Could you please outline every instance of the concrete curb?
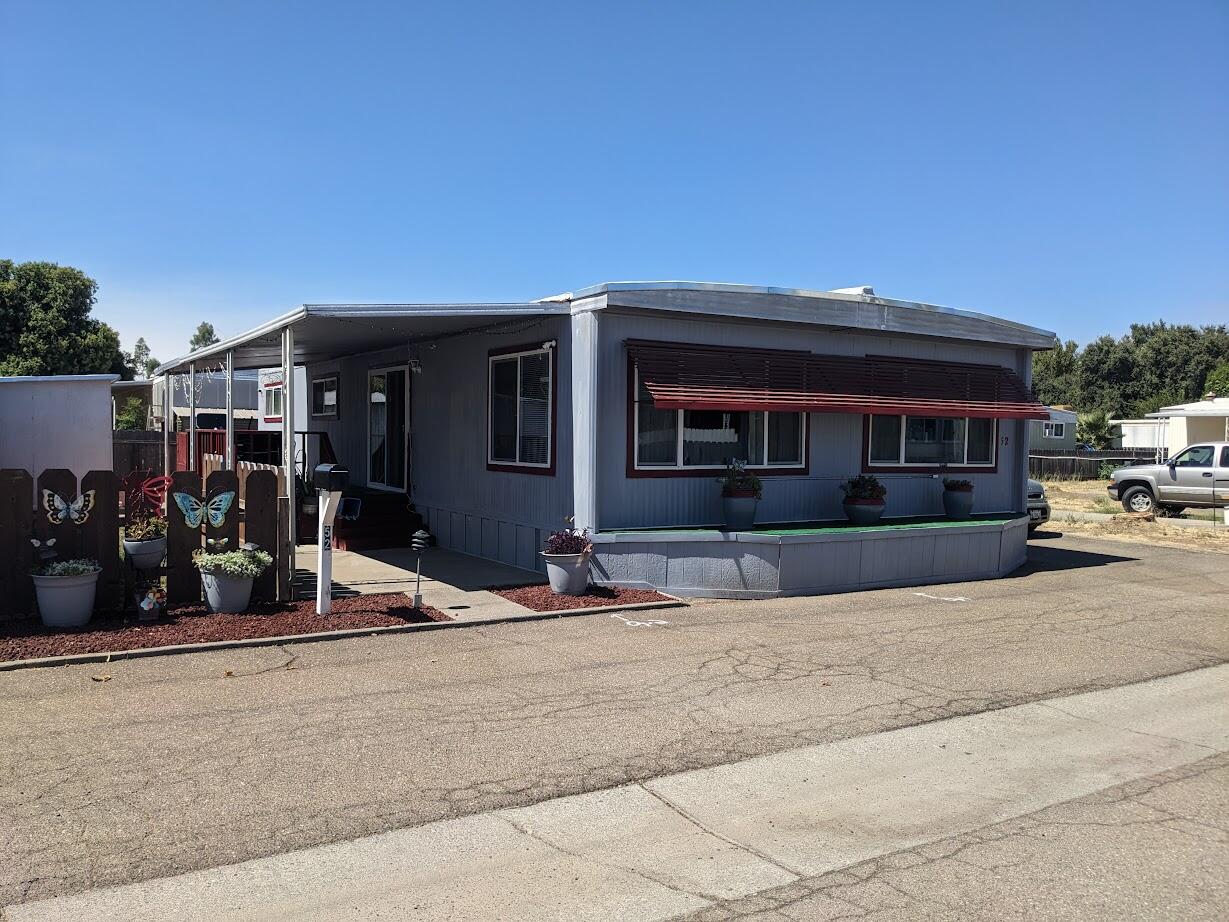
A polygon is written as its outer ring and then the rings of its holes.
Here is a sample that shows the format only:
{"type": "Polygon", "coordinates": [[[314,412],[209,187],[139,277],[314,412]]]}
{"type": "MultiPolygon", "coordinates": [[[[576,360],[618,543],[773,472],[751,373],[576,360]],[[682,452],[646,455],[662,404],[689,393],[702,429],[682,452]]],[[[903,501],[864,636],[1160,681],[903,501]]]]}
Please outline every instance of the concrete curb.
{"type": "Polygon", "coordinates": [[[520,614],[440,622],[355,628],[306,634],[286,635],[129,649],[117,651],[75,654],[0,662],[0,673],[30,668],[53,667],[232,649],[241,649],[336,640],[385,634],[396,634],[454,628],[547,620],[557,618],[627,611],[687,607],[689,603],[671,595],[668,600],[615,606],[602,606],[541,612],[525,609],[525,614],[520,614]]]}

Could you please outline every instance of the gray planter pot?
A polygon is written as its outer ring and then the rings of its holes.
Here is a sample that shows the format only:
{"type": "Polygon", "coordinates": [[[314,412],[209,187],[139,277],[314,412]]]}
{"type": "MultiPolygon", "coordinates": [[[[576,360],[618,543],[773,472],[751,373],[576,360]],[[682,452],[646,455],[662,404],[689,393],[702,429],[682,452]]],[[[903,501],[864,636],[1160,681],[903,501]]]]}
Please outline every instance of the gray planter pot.
{"type": "Polygon", "coordinates": [[[81,575],[56,577],[48,576],[33,576],[37,596],[40,618],[45,626],[56,628],[81,627],[88,623],[92,614],[100,570],[81,575]]]}
{"type": "Polygon", "coordinates": [[[139,541],[124,539],[123,546],[125,555],[136,569],[144,570],[157,568],[161,564],[166,552],[166,536],[158,538],[139,541]]]}
{"type": "Polygon", "coordinates": [[[972,511],[974,499],[974,492],[970,490],[966,491],[950,490],[944,489],[943,494],[943,504],[946,516],[950,519],[957,520],[965,520],[969,518],[972,511]]]}
{"type": "Polygon", "coordinates": [[[852,502],[844,501],[843,507],[847,517],[852,524],[860,526],[872,525],[878,523],[882,516],[886,505],[883,501],[875,503],[852,502]]]}
{"type": "Polygon", "coordinates": [[[750,530],[754,525],[758,501],[754,495],[722,495],[723,516],[726,529],[730,531],[741,531],[750,530]]]}
{"type": "Polygon", "coordinates": [[[250,578],[237,578],[216,574],[201,573],[201,577],[207,604],[212,613],[243,613],[248,607],[254,580],[250,578]]]}
{"type": "Polygon", "coordinates": [[[586,593],[589,580],[590,558],[587,554],[564,555],[543,553],[550,585],[553,591],[558,594],[578,596],[586,593]]]}

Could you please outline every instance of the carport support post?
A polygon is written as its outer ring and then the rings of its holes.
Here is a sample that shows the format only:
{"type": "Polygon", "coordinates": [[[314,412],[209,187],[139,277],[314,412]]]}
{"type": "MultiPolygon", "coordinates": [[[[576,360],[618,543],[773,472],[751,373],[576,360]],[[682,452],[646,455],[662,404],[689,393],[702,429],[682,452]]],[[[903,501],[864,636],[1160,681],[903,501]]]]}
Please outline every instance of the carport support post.
{"type": "Polygon", "coordinates": [[[294,599],[293,576],[296,564],[295,557],[297,544],[296,537],[296,506],[294,404],[294,341],[292,328],[288,326],[282,330],[282,441],[286,496],[284,501],[288,507],[286,517],[285,553],[290,575],[287,593],[290,599],[294,599]]]}
{"type": "Polygon", "coordinates": [[[189,413],[189,449],[188,470],[193,472],[197,471],[196,460],[197,430],[196,411],[196,366],[194,362],[189,364],[189,386],[188,391],[189,413]]]}
{"type": "Polygon", "coordinates": [[[162,422],[162,434],[164,465],[163,474],[169,476],[173,470],[173,460],[171,456],[170,437],[171,425],[173,418],[172,395],[173,397],[172,375],[168,372],[163,375],[161,382],[162,422]]]}
{"type": "Polygon", "coordinates": [[[227,470],[235,470],[235,438],[233,392],[234,374],[234,355],[233,350],[228,350],[226,354],[226,401],[225,424],[225,466],[227,470]]]}
{"type": "Polygon", "coordinates": [[[599,358],[599,312],[594,308],[571,314],[571,352],[570,359],[572,384],[574,527],[597,531],[597,382],[599,358]]]}

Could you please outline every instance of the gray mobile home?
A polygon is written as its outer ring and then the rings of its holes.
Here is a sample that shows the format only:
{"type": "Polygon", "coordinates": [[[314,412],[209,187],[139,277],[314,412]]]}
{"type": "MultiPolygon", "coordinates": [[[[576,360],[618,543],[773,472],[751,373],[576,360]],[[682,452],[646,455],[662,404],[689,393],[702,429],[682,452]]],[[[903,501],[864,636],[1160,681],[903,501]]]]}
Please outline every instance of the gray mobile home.
{"type": "Polygon", "coordinates": [[[651,586],[699,594],[763,596],[1000,575],[1023,562],[1029,421],[1048,416],[1029,389],[1032,353],[1055,345],[1053,333],[977,313],[879,297],[870,288],[827,292],[688,282],[608,283],[531,302],[492,304],[305,305],[250,332],[162,366],[169,372],[229,356],[230,367],[304,366],[305,393],[285,395],[286,402],[305,401],[311,430],[323,433],[357,489],[405,495],[441,546],[537,570],[543,537],[570,517],[595,533],[595,575],[611,584],[651,586]],[[756,530],[723,531],[718,477],[729,459],[745,460],[764,482],[756,530]],[[869,531],[840,528],[842,481],[869,472],[885,482],[892,527],[869,531]],[[943,477],[973,481],[978,518],[961,529],[925,528],[942,510],[943,477]]]}

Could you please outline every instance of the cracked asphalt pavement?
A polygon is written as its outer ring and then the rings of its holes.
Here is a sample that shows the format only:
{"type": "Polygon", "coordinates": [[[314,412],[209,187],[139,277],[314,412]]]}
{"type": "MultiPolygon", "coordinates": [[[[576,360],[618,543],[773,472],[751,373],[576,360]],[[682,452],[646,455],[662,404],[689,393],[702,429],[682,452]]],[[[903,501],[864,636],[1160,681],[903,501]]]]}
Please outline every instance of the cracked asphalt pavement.
{"type": "MultiPolygon", "coordinates": [[[[1224,555],[1079,538],[1047,537],[1030,543],[1030,564],[1007,580],[760,602],[714,602],[653,614],[667,625],[633,626],[607,615],[60,668],[0,673],[0,849],[0,906],[159,877],[496,809],[505,809],[770,753],[1199,669],[1229,660],[1228,573],[1224,555]]],[[[1094,807],[1122,830],[1083,832],[1032,816],[1043,831],[1008,837],[1019,867],[993,868],[997,892],[950,856],[989,848],[995,841],[955,844],[950,855],[898,871],[923,906],[959,884],[975,899],[1029,885],[1029,849],[1079,851],[1081,836],[1130,842],[1140,863],[1151,848],[1147,826],[1116,821],[1169,790],[1209,799],[1222,826],[1226,807],[1208,788],[1224,790],[1224,763],[1209,759],[1206,772],[1157,780],[1157,787],[1094,807]]],[[[705,911],[802,919],[855,914],[882,889],[883,874],[852,869],[790,884],[790,894],[777,899],[772,891],[705,911]]],[[[1078,861],[1064,871],[1078,889],[1078,861]]],[[[1081,800],[1049,810],[1086,810],[1081,800]]]]}

